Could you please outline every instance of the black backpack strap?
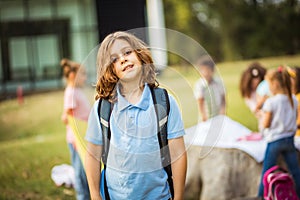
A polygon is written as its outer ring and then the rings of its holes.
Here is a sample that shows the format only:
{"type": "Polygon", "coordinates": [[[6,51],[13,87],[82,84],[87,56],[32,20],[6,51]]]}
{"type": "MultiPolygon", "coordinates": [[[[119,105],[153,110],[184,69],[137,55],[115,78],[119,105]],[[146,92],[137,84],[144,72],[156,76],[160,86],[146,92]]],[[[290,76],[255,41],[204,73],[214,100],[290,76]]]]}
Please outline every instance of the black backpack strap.
{"type": "Polygon", "coordinates": [[[160,147],[161,159],[162,165],[168,176],[168,181],[170,190],[172,197],[173,199],[174,197],[174,189],[172,176],[171,161],[170,153],[168,145],[168,140],[167,135],[168,137],[167,127],[168,117],[170,109],[170,105],[169,98],[168,94],[166,90],[162,88],[151,88],[152,99],[153,99],[155,110],[157,117],[157,123],[158,127],[157,135],[160,147]]]}
{"type": "Polygon", "coordinates": [[[98,110],[98,115],[101,127],[102,133],[103,144],[102,153],[102,157],[101,157],[104,167],[104,174],[103,172],[104,178],[104,186],[105,198],[106,200],[110,200],[110,199],[107,186],[106,177],[105,178],[106,174],[105,172],[106,168],[107,158],[109,150],[110,144],[111,134],[109,124],[112,108],[111,104],[108,100],[104,99],[100,99],[99,101],[98,110]]]}

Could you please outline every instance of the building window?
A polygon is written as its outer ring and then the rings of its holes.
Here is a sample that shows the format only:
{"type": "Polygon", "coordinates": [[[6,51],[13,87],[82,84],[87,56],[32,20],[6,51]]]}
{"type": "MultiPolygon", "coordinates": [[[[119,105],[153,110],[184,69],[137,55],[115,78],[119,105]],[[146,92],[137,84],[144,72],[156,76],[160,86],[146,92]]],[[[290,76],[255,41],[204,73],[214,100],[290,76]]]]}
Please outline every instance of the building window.
{"type": "Polygon", "coordinates": [[[54,0],[0,0],[0,24],[1,28],[0,69],[0,78],[1,82],[0,91],[1,99],[14,93],[19,84],[23,86],[25,92],[29,92],[46,89],[57,89],[63,86],[62,81],[61,70],[59,63],[61,58],[66,57],[81,63],[89,53],[98,43],[98,32],[95,2],[94,0],[66,0],[62,1],[54,0]]]}

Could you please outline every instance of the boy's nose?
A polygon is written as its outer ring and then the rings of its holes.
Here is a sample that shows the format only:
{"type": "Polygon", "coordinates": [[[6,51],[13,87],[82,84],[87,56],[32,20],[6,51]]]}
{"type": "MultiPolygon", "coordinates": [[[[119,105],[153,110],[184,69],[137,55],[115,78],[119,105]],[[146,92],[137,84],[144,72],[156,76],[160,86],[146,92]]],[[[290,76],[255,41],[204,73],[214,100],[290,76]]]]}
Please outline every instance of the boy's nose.
{"type": "Polygon", "coordinates": [[[126,57],[122,55],[121,57],[120,55],[120,60],[121,64],[124,64],[126,61],[127,63],[127,61],[126,57]]]}

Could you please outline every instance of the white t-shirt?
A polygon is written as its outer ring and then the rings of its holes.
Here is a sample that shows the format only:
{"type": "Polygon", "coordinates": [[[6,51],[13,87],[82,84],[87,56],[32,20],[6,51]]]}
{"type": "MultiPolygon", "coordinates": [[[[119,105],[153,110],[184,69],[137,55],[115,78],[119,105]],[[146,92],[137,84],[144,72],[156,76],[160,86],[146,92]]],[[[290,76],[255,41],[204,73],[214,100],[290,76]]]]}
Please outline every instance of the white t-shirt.
{"type": "Polygon", "coordinates": [[[207,116],[211,117],[215,116],[219,114],[221,109],[222,103],[225,93],[225,89],[222,83],[218,80],[214,78],[213,77],[212,81],[208,84],[206,80],[202,78],[200,78],[195,84],[194,92],[194,96],[197,100],[201,98],[203,98],[205,103],[205,107],[207,116]]]}
{"type": "Polygon", "coordinates": [[[272,113],[272,117],[270,127],[263,132],[266,139],[269,142],[275,141],[284,138],[292,136],[295,134],[297,127],[296,123],[297,113],[297,107],[298,103],[294,95],[292,97],[294,104],[292,108],[288,95],[278,94],[274,96],[269,98],[265,101],[265,102],[263,106],[263,111],[272,113]]]}

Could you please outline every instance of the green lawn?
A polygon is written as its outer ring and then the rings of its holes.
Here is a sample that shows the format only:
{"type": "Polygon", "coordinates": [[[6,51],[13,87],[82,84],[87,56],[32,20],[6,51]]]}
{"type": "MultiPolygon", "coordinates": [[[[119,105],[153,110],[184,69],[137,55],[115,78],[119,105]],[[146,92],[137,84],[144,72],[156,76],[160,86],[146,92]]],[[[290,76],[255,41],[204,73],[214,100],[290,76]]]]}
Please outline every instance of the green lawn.
{"type": "Polygon", "coordinates": [[[63,125],[60,120],[60,116],[62,107],[62,99],[63,91],[25,97],[24,105],[18,105],[16,100],[5,101],[0,104],[0,152],[1,156],[0,175],[0,199],[73,199],[73,197],[66,194],[64,188],[57,188],[50,178],[51,168],[55,165],[63,163],[69,163],[69,154],[65,140],[65,130],[63,125]]]}
{"type": "MultiPolygon", "coordinates": [[[[55,165],[65,163],[69,163],[69,154],[65,139],[65,129],[60,120],[63,104],[63,91],[58,91],[45,94],[41,94],[25,97],[25,103],[19,106],[16,100],[8,100],[0,103],[0,153],[1,157],[0,174],[0,199],[74,199],[74,196],[69,194],[70,190],[56,187],[50,178],[51,168],[55,165]]],[[[188,68],[170,67],[163,72],[159,77],[161,85],[167,87],[174,95],[178,101],[182,111],[184,123],[186,128],[196,124],[198,119],[198,112],[196,102],[193,97],[193,85],[199,76],[193,68],[187,69],[188,68]]],[[[218,73],[223,80],[227,91],[227,114],[233,119],[241,123],[251,129],[256,130],[257,123],[254,117],[245,105],[240,96],[238,88],[239,80],[242,70],[246,68],[250,61],[221,63],[217,64],[218,68],[218,73]]],[[[300,65],[300,54],[299,56],[268,58],[259,60],[265,67],[274,67],[280,64],[296,65],[300,65]]]]}

